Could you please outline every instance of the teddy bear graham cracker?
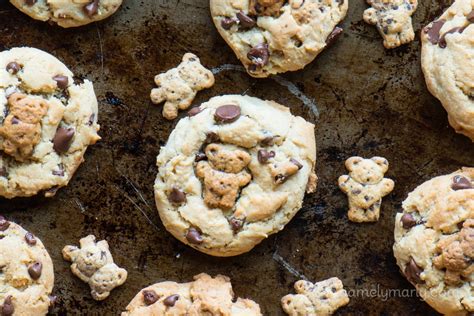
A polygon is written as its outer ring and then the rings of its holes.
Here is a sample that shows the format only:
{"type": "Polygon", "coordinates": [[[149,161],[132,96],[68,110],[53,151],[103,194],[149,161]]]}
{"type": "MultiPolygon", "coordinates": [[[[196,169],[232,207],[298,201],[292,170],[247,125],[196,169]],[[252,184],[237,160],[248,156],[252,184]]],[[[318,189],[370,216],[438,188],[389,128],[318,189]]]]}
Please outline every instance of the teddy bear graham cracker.
{"type": "Polygon", "coordinates": [[[351,157],[345,161],[346,168],[350,174],[339,177],[338,183],[341,190],[348,196],[349,204],[348,216],[350,221],[357,222],[374,222],[378,220],[380,216],[380,211],[382,198],[390,193],[394,187],[394,181],[383,176],[387,172],[389,165],[387,159],[380,157],[374,157],[370,159],[366,159],[359,157],[351,157]]]}

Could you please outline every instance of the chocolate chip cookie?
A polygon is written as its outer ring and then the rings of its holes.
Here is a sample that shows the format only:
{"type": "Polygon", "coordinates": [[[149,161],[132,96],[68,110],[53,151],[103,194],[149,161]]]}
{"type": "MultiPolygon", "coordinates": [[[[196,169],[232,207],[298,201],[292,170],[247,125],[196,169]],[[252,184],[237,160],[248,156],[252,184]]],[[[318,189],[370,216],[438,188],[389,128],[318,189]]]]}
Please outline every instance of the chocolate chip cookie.
{"type": "Polygon", "coordinates": [[[213,278],[205,273],[194,276],[194,281],[188,283],[162,282],[152,285],[139,292],[126,308],[126,311],[120,315],[125,316],[170,315],[182,316],[187,315],[215,315],[238,316],[258,316],[262,315],[258,304],[249,299],[235,298],[229,278],[225,276],[219,275],[213,278]]]}
{"type": "Polygon", "coordinates": [[[67,184],[82,161],[88,145],[93,144],[100,139],[97,133],[99,129],[97,122],[98,114],[98,106],[92,83],[88,80],[77,82],[68,68],[56,58],[42,51],[32,48],[14,48],[0,53],[0,195],[9,198],[34,195],[41,191],[46,196],[53,196],[59,188],[67,184]]]}
{"type": "Polygon", "coordinates": [[[469,0],[456,0],[440,17],[424,28],[421,34],[422,48],[421,60],[427,86],[430,92],[439,99],[448,113],[449,122],[456,132],[463,134],[474,141],[474,68],[472,48],[472,39],[474,35],[474,3],[469,0]]]}
{"type": "Polygon", "coordinates": [[[299,117],[293,116],[287,108],[274,102],[241,95],[228,95],[213,98],[199,107],[190,110],[189,116],[180,120],[165,146],[161,148],[157,161],[159,172],[154,185],[156,204],[163,223],[167,230],[181,241],[202,252],[216,256],[234,256],[250,250],[268,236],[283,229],[301,207],[305,191],[310,192],[315,190],[317,180],[315,173],[316,151],[314,125],[299,117]]]}
{"type": "Polygon", "coordinates": [[[51,22],[65,28],[82,26],[93,22],[102,20],[109,17],[117,11],[123,0],[10,0],[11,3],[21,11],[36,20],[51,22]]]}
{"type": "Polygon", "coordinates": [[[50,295],[52,291],[54,283],[54,278],[53,263],[48,253],[40,239],[13,222],[8,221],[5,217],[0,216],[0,315],[5,316],[17,315],[26,316],[39,316],[47,314],[50,304],[53,299],[50,295]]]}
{"type": "Polygon", "coordinates": [[[345,18],[348,7],[348,0],[292,0],[288,1],[278,0],[211,0],[210,4],[213,20],[220,34],[234,51],[251,76],[258,77],[267,77],[274,74],[301,69],[314,60],[319,53],[343,31],[337,24],[345,18]]]}
{"type": "Polygon", "coordinates": [[[436,177],[424,183],[411,192],[403,203],[403,213],[397,213],[395,221],[395,243],[393,248],[397,263],[405,277],[414,285],[423,299],[440,313],[448,315],[471,315],[474,311],[474,290],[473,286],[474,278],[474,168],[464,168],[451,174],[442,176],[436,177]]]}

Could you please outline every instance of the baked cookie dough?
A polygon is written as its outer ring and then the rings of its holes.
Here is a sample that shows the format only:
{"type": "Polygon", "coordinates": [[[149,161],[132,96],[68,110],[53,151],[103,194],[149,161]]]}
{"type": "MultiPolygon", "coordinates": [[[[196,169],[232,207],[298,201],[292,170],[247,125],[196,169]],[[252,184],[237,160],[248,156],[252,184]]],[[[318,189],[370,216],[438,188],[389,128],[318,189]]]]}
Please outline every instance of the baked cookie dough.
{"type": "Polygon", "coordinates": [[[122,0],[10,0],[11,3],[21,11],[34,19],[42,21],[48,21],[56,24],[64,28],[76,27],[84,25],[107,18],[116,12],[122,3],[122,0]]]}
{"type": "Polygon", "coordinates": [[[15,48],[0,53],[0,195],[9,198],[35,195],[41,191],[46,196],[53,196],[60,187],[66,186],[82,161],[88,145],[93,144],[100,138],[97,133],[99,129],[97,122],[98,112],[97,102],[92,83],[86,79],[83,83],[76,83],[72,73],[66,66],[53,56],[34,48],[15,48]]]}
{"type": "Polygon", "coordinates": [[[394,187],[394,181],[383,176],[387,172],[389,165],[387,159],[380,157],[373,157],[370,159],[365,159],[361,157],[352,157],[346,160],[345,165],[350,175],[343,175],[339,177],[338,184],[341,190],[348,196],[349,204],[348,216],[350,221],[357,222],[374,222],[379,220],[382,198],[390,193],[394,187]]]}
{"type": "Polygon", "coordinates": [[[336,25],[345,18],[348,7],[348,0],[292,0],[288,1],[278,0],[210,0],[210,7],[213,20],[220,34],[233,50],[245,67],[250,75],[254,77],[267,77],[274,74],[301,69],[314,60],[319,53],[343,31],[336,25]]]}
{"type": "Polygon", "coordinates": [[[128,274],[126,270],[118,267],[114,262],[112,255],[110,252],[108,242],[104,240],[97,242],[95,236],[90,235],[80,240],[80,247],[72,246],[65,246],[62,251],[64,259],[72,262],[71,271],[84,282],[88,283],[91,289],[91,294],[94,299],[98,301],[104,300],[109,296],[111,291],[125,282],[128,274]]]}
{"type": "Polygon", "coordinates": [[[262,315],[258,304],[249,299],[235,298],[229,278],[218,274],[214,279],[207,274],[203,273],[194,277],[194,281],[188,283],[162,282],[152,285],[139,292],[126,308],[126,311],[121,314],[123,316],[139,316],[166,315],[185,316],[189,315],[258,316],[262,315]]]}
{"type": "Polygon", "coordinates": [[[406,277],[416,288],[422,298],[430,305],[440,313],[448,315],[472,315],[474,309],[474,168],[464,168],[451,174],[442,176],[436,177],[424,183],[411,192],[403,203],[403,213],[397,213],[395,221],[395,243],[393,249],[399,267],[406,277]]]}
{"type": "Polygon", "coordinates": [[[380,34],[383,38],[383,46],[388,49],[394,48],[413,41],[415,35],[412,24],[412,16],[416,10],[418,4],[417,0],[367,0],[367,3],[372,7],[365,10],[363,17],[366,23],[375,25],[380,34]]]}
{"type": "Polygon", "coordinates": [[[47,315],[50,303],[53,299],[50,295],[54,285],[54,278],[53,263],[41,240],[15,223],[11,222],[0,216],[0,315],[5,316],[38,316],[47,315]]]}
{"type": "Polygon", "coordinates": [[[421,59],[423,71],[428,89],[435,97],[439,99],[448,113],[449,122],[456,132],[463,134],[474,141],[474,67],[472,45],[472,38],[474,38],[474,3],[470,0],[456,0],[439,18],[424,28],[421,34],[422,48],[421,59]]]}
{"type": "Polygon", "coordinates": [[[190,106],[198,91],[212,87],[215,81],[213,73],[202,65],[198,57],[191,53],[186,53],[183,57],[181,64],[176,67],[156,76],[155,81],[157,88],[152,89],[150,96],[153,103],[157,104],[165,102],[163,109],[163,116],[169,120],[175,119],[178,115],[178,109],[184,110],[190,106]]]}
{"type": "Polygon", "coordinates": [[[213,98],[199,107],[191,109],[188,117],[181,119],[157,158],[158,174],[154,186],[156,203],[162,221],[167,230],[179,240],[202,252],[216,256],[234,256],[248,251],[270,235],[283,229],[301,207],[305,191],[312,192],[316,189],[316,177],[315,173],[316,151],[314,125],[299,117],[293,116],[287,108],[272,101],[264,101],[252,97],[236,95],[228,95],[213,98]]]}
{"type": "Polygon", "coordinates": [[[291,294],[284,296],[281,300],[283,310],[290,316],[326,316],[331,315],[339,308],[349,303],[349,298],[340,279],[335,277],[315,283],[303,280],[298,281],[293,285],[297,294],[291,294]]]}

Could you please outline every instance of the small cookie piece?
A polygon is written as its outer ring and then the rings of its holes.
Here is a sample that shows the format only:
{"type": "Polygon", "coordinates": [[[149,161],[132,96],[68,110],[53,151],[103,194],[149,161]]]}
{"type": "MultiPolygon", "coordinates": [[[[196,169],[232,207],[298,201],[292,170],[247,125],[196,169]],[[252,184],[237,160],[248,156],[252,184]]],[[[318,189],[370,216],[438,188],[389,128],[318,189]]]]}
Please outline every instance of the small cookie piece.
{"type": "Polygon", "coordinates": [[[81,163],[87,147],[100,139],[97,133],[100,127],[97,123],[98,107],[92,83],[86,80],[82,83],[76,83],[70,70],[56,58],[42,51],[32,48],[15,48],[0,53],[0,195],[9,198],[31,196],[41,192],[46,196],[53,196],[60,187],[66,186],[81,163]]]}
{"type": "Polygon", "coordinates": [[[425,27],[421,33],[422,50],[421,55],[422,68],[428,89],[441,103],[448,113],[449,122],[456,132],[464,135],[474,141],[474,68],[472,46],[472,39],[474,35],[474,3],[470,0],[456,0],[440,17],[425,27]]]}
{"type": "Polygon", "coordinates": [[[177,283],[168,281],[155,284],[148,287],[139,292],[126,308],[126,311],[122,312],[121,316],[176,315],[176,316],[195,315],[249,316],[262,316],[259,305],[252,300],[239,298],[235,298],[229,278],[225,276],[219,275],[213,278],[205,273],[194,276],[194,281],[187,283],[177,283]]]}
{"type": "Polygon", "coordinates": [[[416,288],[422,298],[438,312],[447,315],[473,315],[474,309],[474,168],[464,168],[451,174],[437,177],[423,183],[410,193],[402,205],[404,213],[397,213],[395,220],[395,242],[393,247],[394,255],[402,273],[416,288]]]}
{"type": "Polygon", "coordinates": [[[64,28],[76,27],[102,20],[107,18],[116,12],[122,3],[122,0],[10,0],[11,3],[21,11],[34,19],[54,23],[64,28]]]}
{"type": "Polygon", "coordinates": [[[54,278],[53,263],[48,253],[40,239],[16,224],[0,216],[0,315],[5,316],[11,315],[32,316],[41,316],[47,314],[50,304],[50,297],[54,284],[54,278]]]}
{"type": "Polygon", "coordinates": [[[246,96],[228,95],[214,98],[192,111],[193,115],[181,119],[157,157],[158,174],[154,186],[156,204],[162,221],[167,230],[179,240],[202,252],[216,256],[234,256],[248,251],[270,235],[283,229],[301,207],[305,192],[315,191],[317,177],[315,173],[316,151],[314,125],[291,114],[288,108],[271,101],[266,101],[246,96]]]}
{"type": "Polygon", "coordinates": [[[343,20],[347,12],[348,6],[348,0],[293,0],[289,1],[277,0],[211,0],[210,5],[212,18],[218,31],[237,56],[251,76],[259,78],[267,77],[273,74],[302,69],[316,58],[318,54],[338,36],[342,33],[342,29],[336,25],[343,20]]]}
{"type": "Polygon", "coordinates": [[[181,64],[176,67],[156,76],[155,81],[157,88],[152,89],[150,96],[153,103],[157,104],[165,102],[163,109],[163,115],[166,119],[171,120],[176,118],[178,114],[178,109],[184,110],[190,106],[198,91],[212,87],[215,81],[214,77],[211,71],[202,66],[198,57],[191,53],[186,53],[183,57],[181,64]]]}
{"type": "Polygon", "coordinates": [[[383,44],[386,49],[391,49],[413,41],[415,36],[412,24],[412,16],[416,10],[418,4],[417,0],[367,0],[367,3],[372,7],[365,10],[363,17],[366,23],[375,25],[380,34],[383,38],[383,44]]]}
{"type": "Polygon", "coordinates": [[[114,263],[113,258],[110,252],[108,243],[104,240],[97,242],[95,236],[90,235],[80,240],[80,247],[72,246],[65,246],[62,251],[64,259],[72,262],[71,269],[72,273],[85,282],[88,283],[91,289],[91,294],[94,299],[98,301],[106,299],[110,294],[113,289],[121,285],[126,281],[128,273],[125,269],[120,268],[114,263]]]}
{"type": "Polygon", "coordinates": [[[301,280],[296,282],[294,287],[297,294],[291,294],[284,296],[281,300],[283,310],[290,316],[322,316],[331,315],[339,308],[349,303],[349,298],[340,279],[334,277],[329,279],[315,283],[314,284],[308,281],[301,280]]]}
{"type": "Polygon", "coordinates": [[[384,174],[387,172],[389,165],[388,161],[382,157],[374,157],[370,159],[366,159],[359,157],[351,157],[345,161],[346,168],[349,172],[349,175],[344,175],[339,177],[338,182],[340,189],[348,196],[349,202],[349,209],[348,216],[350,221],[357,222],[374,222],[378,220],[380,215],[380,210],[383,197],[389,194],[394,189],[394,181],[388,178],[384,178],[384,174]]]}

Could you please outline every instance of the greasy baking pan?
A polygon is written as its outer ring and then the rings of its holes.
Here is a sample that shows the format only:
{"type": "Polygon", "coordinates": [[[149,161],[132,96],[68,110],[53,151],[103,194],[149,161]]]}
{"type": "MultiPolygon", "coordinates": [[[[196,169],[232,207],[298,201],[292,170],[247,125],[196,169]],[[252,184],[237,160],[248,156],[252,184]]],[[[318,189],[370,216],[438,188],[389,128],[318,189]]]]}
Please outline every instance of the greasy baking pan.
{"type": "MultiPolygon", "coordinates": [[[[448,125],[446,114],[437,100],[427,92],[420,67],[420,37],[408,45],[391,51],[385,50],[375,28],[364,23],[361,16],[366,6],[363,0],[351,0],[347,18],[343,23],[344,35],[303,70],[272,79],[256,80],[232,65],[240,64],[212,24],[207,0],[125,0],[119,12],[108,20],[80,28],[66,30],[30,19],[4,0],[0,4],[0,49],[18,46],[33,46],[47,51],[64,61],[76,74],[93,80],[100,105],[101,141],[87,151],[85,160],[68,187],[61,189],[53,199],[39,198],[0,200],[1,213],[38,235],[46,245],[54,261],[56,274],[55,293],[61,299],[51,313],[61,315],[117,315],[140,289],[154,282],[166,280],[187,281],[200,272],[230,275],[237,295],[257,300],[266,315],[281,315],[280,298],[291,291],[294,282],[303,277],[315,282],[335,275],[341,278],[351,297],[351,303],[337,312],[341,315],[428,315],[436,313],[414,294],[413,288],[400,274],[392,253],[394,217],[407,193],[429,178],[474,164],[474,147],[467,138],[456,134],[448,125]],[[156,173],[155,158],[177,121],[165,121],[161,115],[161,106],[154,106],[148,99],[154,75],[177,65],[183,54],[189,51],[196,53],[205,65],[216,70],[216,86],[197,95],[195,105],[219,94],[240,93],[277,101],[290,107],[293,112],[315,123],[318,149],[317,173],[320,179],[316,193],[306,196],[303,208],[284,230],[265,241],[249,253],[233,258],[212,258],[183,245],[166,232],[155,209],[152,189],[156,173]],[[396,180],[396,188],[384,201],[380,220],[373,224],[355,224],[347,221],[347,197],[337,188],[337,177],[345,173],[343,161],[355,154],[367,157],[378,155],[386,157],[391,164],[387,176],[396,180]],[[71,274],[68,263],[62,260],[61,249],[65,244],[77,244],[79,239],[89,233],[109,241],[116,263],[129,271],[128,281],[103,302],[92,301],[88,286],[71,274]]],[[[448,1],[421,1],[414,17],[414,26],[417,32],[449,5],[448,1]]]]}

